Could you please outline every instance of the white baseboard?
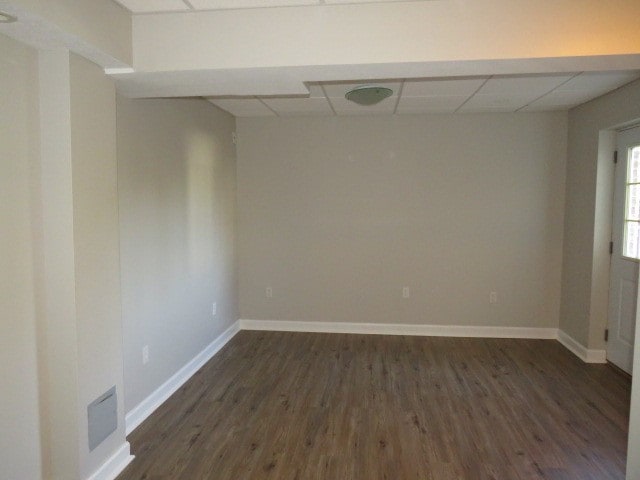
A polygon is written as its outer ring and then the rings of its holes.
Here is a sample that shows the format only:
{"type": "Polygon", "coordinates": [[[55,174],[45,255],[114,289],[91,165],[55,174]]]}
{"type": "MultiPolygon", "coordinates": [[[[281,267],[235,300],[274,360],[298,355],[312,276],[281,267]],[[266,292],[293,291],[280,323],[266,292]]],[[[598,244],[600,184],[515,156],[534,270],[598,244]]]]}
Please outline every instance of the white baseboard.
{"type": "Polygon", "coordinates": [[[130,454],[130,443],[125,442],[101,467],[90,476],[86,480],[115,480],[116,478],[127,466],[135,457],[130,454]]]}
{"type": "Polygon", "coordinates": [[[129,412],[125,415],[126,434],[128,435],[137,427],[189,379],[221,349],[227,343],[231,340],[240,329],[240,322],[236,321],[210,344],[197,355],[163,384],[129,412]]]}
{"type": "Polygon", "coordinates": [[[558,336],[557,338],[560,343],[586,363],[606,363],[606,350],[602,350],[588,349],[580,343],[563,331],[558,329],[558,336]]]}
{"type": "Polygon", "coordinates": [[[552,339],[557,340],[570,351],[587,363],[606,363],[606,350],[589,350],[564,332],[556,328],[516,327],[466,326],[391,324],[356,323],[336,322],[318,322],[240,319],[240,328],[244,330],[255,330],[305,332],[337,333],[372,334],[395,335],[434,336],[479,338],[511,338],[534,339],[552,339]]]}
{"type": "Polygon", "coordinates": [[[287,321],[271,320],[260,320],[240,319],[240,326],[241,330],[258,330],[304,332],[339,333],[366,334],[428,336],[499,338],[557,339],[558,333],[558,328],[508,327],[478,326],[458,326],[413,324],[388,324],[366,323],[287,321]]]}

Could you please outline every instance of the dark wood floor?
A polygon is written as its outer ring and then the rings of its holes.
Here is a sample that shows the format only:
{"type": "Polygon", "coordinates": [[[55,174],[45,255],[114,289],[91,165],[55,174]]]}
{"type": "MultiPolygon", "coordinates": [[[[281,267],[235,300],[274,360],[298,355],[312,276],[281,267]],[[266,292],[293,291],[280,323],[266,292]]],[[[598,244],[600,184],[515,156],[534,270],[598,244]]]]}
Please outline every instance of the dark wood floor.
{"type": "Polygon", "coordinates": [[[117,480],[198,479],[403,480],[480,480],[485,479],[624,480],[630,389],[630,379],[607,365],[586,365],[553,340],[469,339],[261,332],[243,331],[129,437],[136,458],[117,480]]]}

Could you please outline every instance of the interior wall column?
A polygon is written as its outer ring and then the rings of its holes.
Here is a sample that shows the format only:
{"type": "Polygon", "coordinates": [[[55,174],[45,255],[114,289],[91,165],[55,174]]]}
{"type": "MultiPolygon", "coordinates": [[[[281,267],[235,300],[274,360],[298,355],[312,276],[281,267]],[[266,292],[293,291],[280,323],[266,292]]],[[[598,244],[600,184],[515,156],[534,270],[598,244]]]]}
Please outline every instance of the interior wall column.
{"type": "Polygon", "coordinates": [[[41,401],[43,458],[45,462],[45,478],[62,479],[77,479],[79,474],[78,387],[78,347],[76,313],[73,222],[72,164],[70,98],[70,75],[69,54],[67,50],[39,51],[40,162],[39,191],[41,202],[40,249],[39,296],[41,303],[39,325],[39,363],[41,367],[41,401]]]}

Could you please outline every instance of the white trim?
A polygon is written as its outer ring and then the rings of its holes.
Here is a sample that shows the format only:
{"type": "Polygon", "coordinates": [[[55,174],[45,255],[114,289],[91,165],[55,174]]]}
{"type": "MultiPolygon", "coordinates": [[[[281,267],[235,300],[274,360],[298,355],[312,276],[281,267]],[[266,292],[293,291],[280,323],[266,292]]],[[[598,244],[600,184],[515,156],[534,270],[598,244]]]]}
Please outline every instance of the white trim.
{"type": "Polygon", "coordinates": [[[450,326],[446,325],[406,324],[351,323],[343,322],[333,322],[261,320],[240,319],[240,326],[241,330],[258,330],[304,332],[341,333],[397,335],[429,336],[464,337],[551,339],[558,339],[558,328],[512,327],[478,326],[450,326]]]}
{"type": "Polygon", "coordinates": [[[579,342],[570,336],[565,332],[561,330],[558,330],[558,341],[569,350],[586,363],[606,363],[606,350],[602,350],[588,349],[579,342]]]}
{"type": "Polygon", "coordinates": [[[118,450],[95,471],[92,475],[87,478],[87,480],[115,480],[116,478],[127,466],[135,457],[130,454],[130,444],[125,441],[118,450]]]}
{"type": "Polygon", "coordinates": [[[606,350],[588,349],[561,330],[554,328],[522,327],[468,326],[429,325],[421,324],[385,324],[363,323],[333,322],[262,320],[241,319],[239,323],[242,330],[256,330],[302,332],[342,333],[426,336],[466,337],[471,338],[512,338],[535,339],[550,339],[557,340],[570,351],[587,363],[606,363],[606,350]]]}
{"type": "Polygon", "coordinates": [[[240,322],[236,321],[203,350],[158,388],[129,412],[125,415],[126,434],[128,435],[136,428],[205,364],[240,330],[240,322]]]}
{"type": "Polygon", "coordinates": [[[105,68],[104,71],[106,75],[119,75],[126,74],[135,73],[135,69],[127,67],[125,68],[105,68]]]}

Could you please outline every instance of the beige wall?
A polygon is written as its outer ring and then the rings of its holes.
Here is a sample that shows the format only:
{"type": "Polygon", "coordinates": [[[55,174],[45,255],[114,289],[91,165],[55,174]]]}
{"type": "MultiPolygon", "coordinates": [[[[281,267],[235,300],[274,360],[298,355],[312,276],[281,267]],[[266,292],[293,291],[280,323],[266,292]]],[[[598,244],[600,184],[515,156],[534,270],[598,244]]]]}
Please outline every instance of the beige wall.
{"type": "Polygon", "coordinates": [[[73,224],[78,362],[78,417],[80,449],[80,476],[85,479],[93,472],[123,444],[125,436],[122,352],[123,348],[121,315],[116,144],[116,96],[113,82],[105,75],[100,67],[72,54],[70,61],[71,124],[73,184],[73,224]],[[118,429],[93,451],[89,452],[87,430],[87,405],[115,385],[118,396],[118,429]]]}
{"type": "MultiPolygon", "coordinates": [[[[124,462],[129,449],[125,439],[118,202],[116,147],[116,99],[114,85],[101,68],[65,50],[37,52],[1,36],[0,47],[4,75],[0,75],[3,210],[2,263],[2,366],[3,392],[0,413],[1,443],[0,478],[34,480],[41,478],[82,479],[94,474],[116,451],[124,462]],[[115,384],[119,398],[117,430],[92,452],[88,450],[86,405],[115,384]]],[[[176,287],[188,286],[159,307],[173,308],[173,324],[150,340],[152,356],[150,380],[162,383],[177,367],[168,373],[160,368],[186,362],[235,319],[235,154],[231,141],[234,119],[204,101],[164,102],[164,118],[156,119],[157,110],[133,111],[142,116],[131,119],[132,129],[145,122],[166,125],[161,135],[128,144],[133,151],[144,151],[155,142],[159,149],[147,158],[147,167],[154,163],[157,151],[179,152],[176,158],[185,175],[174,178],[175,170],[164,171],[164,180],[174,187],[175,196],[164,202],[161,220],[179,204],[185,207],[184,215],[173,216],[165,226],[168,238],[175,232],[175,220],[184,220],[185,243],[166,245],[150,234],[160,256],[187,260],[176,267],[176,287]],[[218,300],[218,317],[211,319],[211,297],[218,300]]],[[[142,188],[163,189],[167,184],[146,185],[147,177],[141,171],[142,188]]],[[[135,244],[148,252],[148,244],[135,244]]],[[[158,385],[142,383],[142,388],[158,385]]]]}
{"type": "Polygon", "coordinates": [[[0,46],[8,75],[2,75],[2,140],[3,220],[2,292],[10,296],[2,300],[2,368],[3,390],[0,478],[34,480],[41,478],[85,479],[92,474],[119,449],[126,455],[123,412],[122,341],[120,309],[115,129],[115,88],[99,67],[63,50],[36,53],[2,36],[0,46]],[[120,397],[118,430],[90,454],[88,449],[86,405],[115,384],[120,397]]]}
{"type": "Polygon", "coordinates": [[[604,332],[607,325],[609,281],[609,259],[608,246],[611,237],[611,225],[613,174],[612,152],[615,147],[615,136],[612,130],[617,126],[640,118],[640,80],[611,93],[571,110],[569,116],[566,195],[563,260],[562,293],[560,328],[586,347],[592,349],[605,349],[604,332]]]}
{"type": "Polygon", "coordinates": [[[558,327],[566,141],[566,113],[552,114],[497,114],[373,117],[239,119],[238,172],[240,317],[245,319],[292,320],[529,327],[558,327]],[[498,291],[498,305],[489,305],[489,291],[498,291]],[[411,287],[410,299],[401,298],[403,285],[411,287]],[[273,288],[273,299],[264,296],[267,285],[273,288]]]}
{"type": "Polygon", "coordinates": [[[115,2],[110,0],[8,0],[8,3],[25,11],[43,18],[52,23],[65,32],[76,36],[92,45],[101,52],[127,64],[132,64],[132,25],[130,13],[115,2]]]}
{"type": "Polygon", "coordinates": [[[37,156],[38,137],[37,118],[37,56],[36,52],[0,34],[0,159],[0,230],[0,340],[0,479],[41,479],[41,468],[38,403],[38,375],[37,364],[35,296],[33,278],[34,269],[30,194],[34,161],[37,156]]]}
{"type": "Polygon", "coordinates": [[[39,207],[34,213],[37,248],[36,288],[39,331],[39,362],[42,373],[40,386],[42,406],[43,458],[44,478],[75,478],[79,476],[78,371],[74,244],[73,235],[73,215],[70,92],[70,63],[69,52],[65,50],[39,51],[38,60],[39,87],[40,147],[37,193],[39,207]],[[65,437],[65,442],[56,441],[65,437]]]}
{"type": "Polygon", "coordinates": [[[130,411],[196,355],[237,319],[236,307],[235,246],[235,184],[236,180],[235,149],[231,139],[235,124],[233,117],[201,99],[149,100],[133,100],[118,97],[118,172],[123,309],[126,410],[130,411]],[[142,347],[149,345],[150,361],[142,365],[142,347]],[[217,315],[212,317],[212,302],[217,302],[217,315]]]}

